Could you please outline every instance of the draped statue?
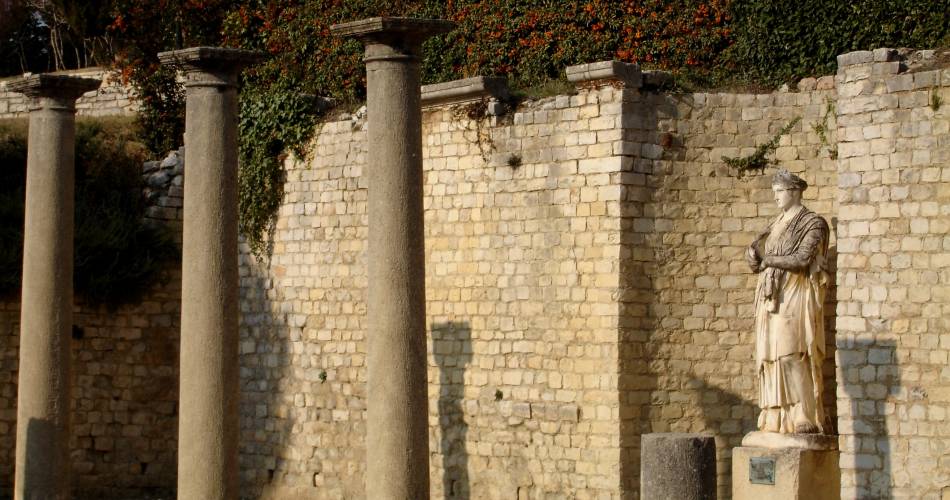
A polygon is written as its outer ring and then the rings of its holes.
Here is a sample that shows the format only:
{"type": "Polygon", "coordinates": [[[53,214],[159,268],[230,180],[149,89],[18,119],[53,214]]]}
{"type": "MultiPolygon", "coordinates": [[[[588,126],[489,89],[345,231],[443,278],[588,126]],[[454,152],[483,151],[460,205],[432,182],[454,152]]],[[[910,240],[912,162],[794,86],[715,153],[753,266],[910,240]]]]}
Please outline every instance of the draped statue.
{"type": "Polygon", "coordinates": [[[755,363],[759,385],[759,405],[761,409],[757,424],[760,431],[783,433],[822,433],[824,421],[822,402],[822,366],[826,352],[823,309],[826,286],[829,280],[826,263],[830,229],[825,219],[801,205],[802,192],[808,187],[803,179],[782,169],[773,178],[772,189],[781,212],[765,231],[758,236],[748,249],[746,257],[753,271],[759,273],[755,296],[755,363]]]}

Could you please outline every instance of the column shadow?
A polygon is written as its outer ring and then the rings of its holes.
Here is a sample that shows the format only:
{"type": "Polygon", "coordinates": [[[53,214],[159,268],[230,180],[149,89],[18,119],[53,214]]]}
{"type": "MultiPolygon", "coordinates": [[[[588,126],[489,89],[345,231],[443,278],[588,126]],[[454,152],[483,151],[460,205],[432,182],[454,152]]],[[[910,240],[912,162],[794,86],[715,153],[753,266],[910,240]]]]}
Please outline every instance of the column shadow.
{"type": "MultiPolygon", "coordinates": [[[[892,339],[867,337],[846,341],[842,339],[838,348],[842,375],[841,386],[850,406],[841,418],[852,420],[845,425],[852,430],[855,463],[853,470],[858,498],[893,498],[891,451],[894,445],[888,431],[888,418],[897,418],[901,404],[889,415],[885,414],[884,408],[887,402],[895,402],[901,395],[901,384],[896,349],[896,341],[892,339]]],[[[867,319],[871,330],[875,335],[889,331],[889,321],[881,318],[867,319]]],[[[912,388],[910,397],[914,397],[912,388]]]]}
{"type": "Polygon", "coordinates": [[[704,428],[714,433],[716,438],[717,472],[717,489],[719,498],[727,498],[731,497],[732,479],[732,448],[739,445],[743,436],[756,429],[757,418],[759,410],[757,402],[746,398],[740,394],[729,389],[712,385],[699,378],[693,377],[688,384],[697,391],[693,402],[699,409],[704,428]]]}
{"type": "Polygon", "coordinates": [[[241,409],[239,462],[240,466],[242,499],[269,497],[272,489],[280,490],[289,472],[284,458],[293,436],[294,420],[287,409],[294,409],[292,393],[289,402],[286,386],[292,384],[293,375],[290,371],[290,328],[287,324],[286,315],[275,310],[275,304],[280,302],[280,290],[272,273],[270,262],[258,263],[242,243],[240,258],[240,339],[241,409]]]}
{"type": "Polygon", "coordinates": [[[468,427],[464,417],[464,405],[465,373],[467,365],[472,360],[472,350],[471,327],[467,322],[432,323],[432,350],[435,361],[439,369],[439,384],[438,413],[440,436],[440,451],[443,471],[442,484],[445,499],[468,500],[471,495],[471,487],[468,475],[468,456],[466,448],[466,439],[468,427]]]}

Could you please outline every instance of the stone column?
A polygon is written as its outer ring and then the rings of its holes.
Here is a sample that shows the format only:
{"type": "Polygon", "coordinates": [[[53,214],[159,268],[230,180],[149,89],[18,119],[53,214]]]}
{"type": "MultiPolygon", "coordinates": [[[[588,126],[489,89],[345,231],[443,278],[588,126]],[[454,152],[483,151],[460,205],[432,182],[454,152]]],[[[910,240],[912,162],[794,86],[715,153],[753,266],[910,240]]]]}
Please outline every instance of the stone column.
{"type": "Polygon", "coordinates": [[[452,23],[439,20],[395,18],[374,18],[332,26],[334,35],[355,37],[364,42],[367,73],[368,155],[367,165],[369,234],[368,239],[367,358],[367,454],[366,492],[369,499],[421,499],[429,497],[427,369],[426,350],[422,151],[421,135],[420,76],[421,44],[425,38],[451,29],[452,23]]]}
{"type": "Polygon", "coordinates": [[[713,500],[717,499],[717,476],[716,449],[714,437],[708,435],[677,433],[642,434],[641,441],[641,499],[713,500]]]}
{"type": "Polygon", "coordinates": [[[257,53],[243,50],[206,47],[198,47],[158,54],[162,63],[180,68],[184,72],[186,92],[185,173],[183,217],[182,290],[178,462],[178,498],[185,500],[231,500],[239,497],[238,457],[239,425],[238,240],[237,174],[238,136],[238,80],[241,68],[260,59],[257,53]]]}
{"type": "Polygon", "coordinates": [[[69,498],[69,460],[70,368],[73,294],[74,167],[75,103],[82,94],[99,88],[100,80],[41,74],[8,83],[8,89],[31,97],[26,188],[18,388],[14,498],[20,500],[40,498],[57,500],[69,498]]]}

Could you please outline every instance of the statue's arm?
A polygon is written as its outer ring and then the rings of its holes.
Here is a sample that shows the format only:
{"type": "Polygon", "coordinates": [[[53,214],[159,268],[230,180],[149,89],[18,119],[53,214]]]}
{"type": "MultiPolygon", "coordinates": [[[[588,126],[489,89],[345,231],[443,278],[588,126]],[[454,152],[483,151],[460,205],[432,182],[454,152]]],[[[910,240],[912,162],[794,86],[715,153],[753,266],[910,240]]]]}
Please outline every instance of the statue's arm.
{"type": "Polygon", "coordinates": [[[765,231],[759,234],[746,250],[746,259],[753,273],[761,272],[764,268],[762,260],[762,251],[760,247],[762,240],[767,237],[769,233],[769,229],[766,229],[765,231]]]}
{"type": "Polygon", "coordinates": [[[819,247],[825,236],[825,230],[820,225],[808,231],[804,236],[796,251],[789,255],[783,256],[768,256],[764,257],[762,263],[763,267],[773,267],[795,272],[801,272],[806,270],[814,259],[819,247]]]}

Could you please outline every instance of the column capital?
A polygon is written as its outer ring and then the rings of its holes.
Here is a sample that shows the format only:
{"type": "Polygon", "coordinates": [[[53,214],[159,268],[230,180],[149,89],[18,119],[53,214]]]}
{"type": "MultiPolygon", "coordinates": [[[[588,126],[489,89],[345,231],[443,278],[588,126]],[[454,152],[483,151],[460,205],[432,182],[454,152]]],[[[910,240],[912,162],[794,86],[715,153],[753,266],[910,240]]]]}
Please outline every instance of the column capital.
{"type": "Polygon", "coordinates": [[[364,61],[369,62],[379,60],[418,60],[422,42],[429,37],[452,31],[456,24],[448,20],[393,17],[375,17],[331,26],[331,31],[335,36],[357,38],[367,46],[364,61]]]}
{"type": "Polygon", "coordinates": [[[185,87],[213,86],[218,87],[233,87],[237,85],[240,72],[246,67],[257,63],[265,57],[263,52],[232,48],[202,46],[158,53],[158,58],[163,65],[179,69],[185,74],[185,87]]]}
{"type": "Polygon", "coordinates": [[[97,90],[100,86],[102,80],[63,75],[45,74],[34,74],[7,83],[7,90],[23,94],[35,100],[30,109],[38,109],[44,107],[69,111],[75,111],[75,101],[86,92],[97,90]]]}

